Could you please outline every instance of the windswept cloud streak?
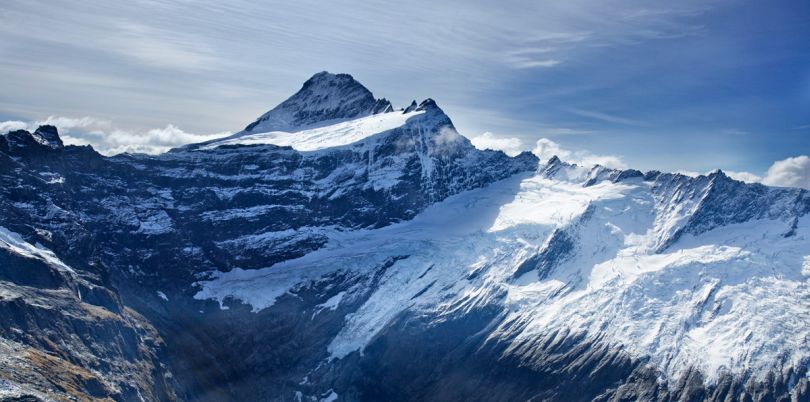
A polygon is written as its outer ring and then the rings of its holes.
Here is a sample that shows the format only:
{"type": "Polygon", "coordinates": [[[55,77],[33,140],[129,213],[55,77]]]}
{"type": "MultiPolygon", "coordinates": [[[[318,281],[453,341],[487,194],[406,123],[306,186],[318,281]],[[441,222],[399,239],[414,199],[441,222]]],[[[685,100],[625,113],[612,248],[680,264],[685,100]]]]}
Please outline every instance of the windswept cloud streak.
{"type": "Polygon", "coordinates": [[[593,111],[573,108],[568,108],[567,111],[573,114],[587,118],[607,123],[631,126],[645,126],[647,123],[640,121],[610,114],[597,111],[593,111]]]}
{"type": "Polygon", "coordinates": [[[154,67],[177,69],[181,71],[208,70],[217,70],[222,62],[202,40],[183,33],[167,29],[157,28],[139,23],[122,21],[117,24],[117,29],[111,30],[110,35],[100,38],[98,43],[93,45],[99,48],[108,50],[135,62],[154,67]]]}
{"type": "Polygon", "coordinates": [[[543,60],[523,60],[514,62],[513,65],[516,68],[524,68],[547,67],[552,67],[562,63],[558,60],[554,59],[545,59],[543,60]]]}
{"type": "Polygon", "coordinates": [[[563,56],[571,50],[576,44],[584,42],[591,36],[591,32],[540,32],[529,36],[526,40],[527,47],[521,47],[508,51],[505,60],[515,69],[542,68],[555,67],[563,62],[557,58],[563,56]]]}

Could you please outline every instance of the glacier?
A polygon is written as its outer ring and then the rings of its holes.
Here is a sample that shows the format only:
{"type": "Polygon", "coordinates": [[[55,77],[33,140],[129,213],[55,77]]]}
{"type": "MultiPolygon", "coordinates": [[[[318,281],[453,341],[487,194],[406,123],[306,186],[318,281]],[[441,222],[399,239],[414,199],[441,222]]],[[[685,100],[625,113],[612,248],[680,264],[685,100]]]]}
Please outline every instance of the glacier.
{"type": "Polygon", "coordinates": [[[616,183],[605,181],[585,187],[583,182],[532,176],[507,179],[484,188],[459,194],[434,205],[410,221],[378,229],[326,233],[329,240],[323,249],[259,270],[234,270],[202,283],[197,298],[238,299],[258,310],[271,306],[277,296],[335,271],[362,272],[374,269],[386,259],[404,255],[388,271],[381,287],[348,319],[345,327],[330,345],[331,358],[339,358],[362,348],[385,324],[405,308],[439,316],[481,304],[502,303],[506,309],[504,321],[490,336],[510,338],[510,352],[532,362],[532,342],[559,329],[598,335],[660,367],[674,381],[690,368],[698,367],[714,382],[722,372],[766,374],[769,370],[806,364],[810,349],[810,279],[806,267],[810,254],[810,219],[802,217],[789,237],[790,222],[764,219],[734,224],[683,238],[659,252],[660,237],[680,215],[662,222],[651,187],[657,184],[639,179],[616,183]],[[531,271],[514,278],[516,268],[549,247],[557,230],[565,230],[577,239],[570,254],[545,272],[531,271]]]}

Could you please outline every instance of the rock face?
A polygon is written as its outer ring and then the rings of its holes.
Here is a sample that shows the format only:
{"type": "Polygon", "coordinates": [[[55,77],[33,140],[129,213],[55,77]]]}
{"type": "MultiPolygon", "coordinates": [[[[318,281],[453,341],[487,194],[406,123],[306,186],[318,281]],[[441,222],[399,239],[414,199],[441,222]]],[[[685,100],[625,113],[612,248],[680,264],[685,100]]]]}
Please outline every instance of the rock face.
{"type": "Polygon", "coordinates": [[[44,125],[39,127],[34,133],[30,133],[24,130],[19,130],[10,132],[0,138],[0,149],[9,155],[27,155],[34,153],[43,148],[58,149],[63,148],[63,143],[58,134],[56,127],[48,125],[44,125]]]}
{"type": "Polygon", "coordinates": [[[287,131],[297,128],[333,121],[339,119],[354,119],[370,115],[393,111],[393,106],[385,99],[375,99],[371,92],[348,74],[331,74],[327,72],[322,72],[315,75],[305,82],[301,90],[247,126],[243,132],[236,135],[252,132],[287,131]]]}
{"type": "Polygon", "coordinates": [[[718,172],[699,177],[571,165],[556,158],[541,163],[529,152],[511,158],[501,152],[476,150],[432,99],[396,111],[348,75],[323,73],[311,77],[299,92],[232,137],[180,148],[158,156],[135,155],[101,156],[89,147],[64,146],[53,127],[13,132],[0,137],[0,397],[70,399],[109,398],[117,400],[490,400],[807,400],[810,351],[810,255],[810,195],[804,190],[747,185],[718,172]]]}
{"type": "Polygon", "coordinates": [[[116,293],[112,290],[104,267],[88,265],[81,268],[68,266],[44,247],[26,242],[19,234],[0,226],[0,397],[16,400],[85,400],[91,398],[125,400],[174,400],[176,387],[165,363],[167,354],[162,340],[156,329],[138,313],[124,306],[116,293]]]}

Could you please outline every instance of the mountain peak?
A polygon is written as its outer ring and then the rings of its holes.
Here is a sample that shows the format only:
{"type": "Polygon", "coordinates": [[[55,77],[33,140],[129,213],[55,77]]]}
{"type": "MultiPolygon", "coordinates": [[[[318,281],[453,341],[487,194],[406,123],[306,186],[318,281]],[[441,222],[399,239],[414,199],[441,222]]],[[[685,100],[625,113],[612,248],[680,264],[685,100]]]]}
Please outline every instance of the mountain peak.
{"type": "Polygon", "coordinates": [[[33,135],[38,141],[44,145],[46,145],[53,149],[62,148],[64,145],[59,135],[56,127],[51,125],[40,125],[36,130],[33,135]]]}
{"type": "Polygon", "coordinates": [[[63,143],[59,135],[56,127],[49,125],[41,125],[32,133],[25,130],[20,130],[12,131],[0,137],[0,149],[7,150],[13,150],[13,152],[30,152],[29,150],[45,148],[57,150],[64,147],[63,143]]]}
{"type": "Polygon", "coordinates": [[[251,133],[274,131],[291,131],[297,128],[316,125],[325,121],[331,121],[343,119],[352,119],[393,110],[390,102],[385,99],[376,99],[369,90],[348,74],[333,74],[326,71],[322,71],[314,75],[305,82],[299,91],[246,127],[244,131],[236,136],[251,133]]]}
{"type": "Polygon", "coordinates": [[[364,87],[349,74],[341,73],[334,74],[327,71],[322,71],[315,74],[303,83],[303,89],[315,87],[325,87],[339,85],[347,85],[358,86],[367,91],[368,90],[364,87]]]}
{"type": "Polygon", "coordinates": [[[418,106],[415,100],[413,100],[410,105],[403,110],[403,114],[411,113],[411,112],[415,111],[418,107],[418,106]]]}
{"type": "Polygon", "coordinates": [[[441,110],[436,103],[432,98],[427,98],[420,103],[416,110],[419,111],[427,110],[432,109],[437,109],[441,110]]]}

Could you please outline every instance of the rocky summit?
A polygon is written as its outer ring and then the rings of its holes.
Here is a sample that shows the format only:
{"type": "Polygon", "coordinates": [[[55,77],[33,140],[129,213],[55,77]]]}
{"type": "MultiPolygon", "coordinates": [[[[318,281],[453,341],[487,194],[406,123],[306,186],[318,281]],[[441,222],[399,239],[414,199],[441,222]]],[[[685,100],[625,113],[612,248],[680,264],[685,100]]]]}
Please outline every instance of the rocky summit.
{"type": "Polygon", "coordinates": [[[123,154],[105,158],[89,146],[63,145],[55,126],[9,132],[0,141],[0,400],[238,401],[636,401],[810,401],[810,193],[806,190],[741,183],[718,171],[699,177],[571,164],[556,157],[542,161],[528,151],[512,158],[499,151],[476,149],[432,98],[398,110],[348,75],[320,72],[305,82],[302,89],[233,136],[178,148],[161,155],[123,154]]]}

